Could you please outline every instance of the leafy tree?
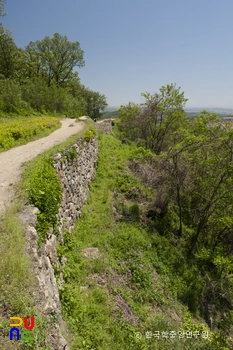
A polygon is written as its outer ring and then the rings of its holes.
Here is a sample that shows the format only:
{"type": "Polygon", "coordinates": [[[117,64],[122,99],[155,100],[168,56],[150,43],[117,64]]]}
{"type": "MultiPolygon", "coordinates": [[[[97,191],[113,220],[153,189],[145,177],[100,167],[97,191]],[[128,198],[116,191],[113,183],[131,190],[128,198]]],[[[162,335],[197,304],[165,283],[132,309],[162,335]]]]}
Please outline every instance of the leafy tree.
{"type": "Polygon", "coordinates": [[[157,186],[159,195],[163,188],[169,199],[165,216],[157,221],[157,229],[162,234],[172,234],[177,244],[187,258],[187,262],[190,267],[190,272],[182,274],[182,278],[187,285],[186,291],[182,293],[182,301],[187,303],[192,311],[199,310],[209,323],[210,310],[218,310],[216,318],[223,329],[228,330],[232,324],[233,296],[233,281],[232,276],[233,262],[232,258],[233,250],[233,208],[232,204],[233,182],[233,132],[230,125],[223,125],[215,114],[203,111],[183,134],[183,139],[171,147],[157,159],[154,165],[154,175],[157,179],[159,173],[161,179],[157,186]],[[193,290],[192,280],[196,282],[193,290]]]}
{"type": "Polygon", "coordinates": [[[21,106],[21,93],[19,85],[15,81],[8,79],[0,80],[0,110],[2,110],[7,113],[14,112],[16,112],[16,109],[21,106]]]}
{"type": "Polygon", "coordinates": [[[18,49],[14,42],[14,41],[11,34],[9,30],[5,30],[4,28],[0,26],[0,78],[4,78],[8,79],[13,77],[16,69],[17,69],[17,63],[18,49]]]}
{"type": "Polygon", "coordinates": [[[83,85],[80,92],[80,93],[83,97],[85,100],[87,104],[87,113],[89,117],[93,119],[97,119],[101,117],[101,111],[103,111],[107,106],[106,96],[105,95],[101,95],[99,92],[95,92],[86,88],[83,85]]]}
{"type": "Polygon", "coordinates": [[[32,42],[26,47],[26,51],[28,55],[28,61],[30,69],[30,76],[41,77],[47,81],[47,85],[50,86],[53,80],[56,82],[57,86],[61,86],[71,77],[74,66],[83,67],[85,63],[83,57],[84,52],[81,50],[79,42],[69,42],[67,36],[63,36],[58,33],[55,33],[52,39],[48,35],[41,41],[32,42]]]}
{"type": "Polygon", "coordinates": [[[118,126],[121,132],[128,137],[133,140],[135,140],[141,137],[141,131],[138,127],[137,122],[137,118],[140,114],[141,109],[139,105],[130,102],[125,106],[121,106],[119,110],[117,111],[119,116],[120,122],[119,126],[118,126]]]}
{"type": "Polygon", "coordinates": [[[124,108],[123,106],[119,111],[121,120],[121,127],[126,137],[128,137],[132,140],[139,139],[147,148],[151,148],[156,154],[159,154],[173,144],[177,142],[178,134],[179,129],[185,127],[185,117],[184,106],[187,100],[184,97],[184,92],[180,93],[180,88],[177,89],[175,85],[171,84],[160,88],[160,93],[152,95],[149,93],[142,94],[146,101],[142,104],[142,108],[136,105],[130,104],[124,108]]]}
{"type": "Polygon", "coordinates": [[[176,85],[172,84],[170,85],[162,86],[160,89],[160,93],[152,95],[148,93],[142,94],[146,100],[144,104],[141,118],[143,118],[145,127],[144,133],[147,147],[152,149],[157,154],[161,153],[163,150],[167,149],[168,146],[177,142],[177,132],[179,128],[184,127],[185,117],[184,106],[187,101],[184,97],[184,92],[180,92],[180,88],[176,88],[176,85]]]}
{"type": "Polygon", "coordinates": [[[6,15],[6,13],[4,11],[5,0],[0,0],[0,17],[2,17],[6,15]]]}
{"type": "MultiPolygon", "coordinates": [[[[44,113],[45,111],[63,113],[71,117],[77,117],[84,114],[88,114],[93,118],[99,118],[102,110],[107,106],[106,97],[97,92],[92,91],[82,86],[77,72],[72,72],[75,66],[84,67],[83,51],[81,50],[79,42],[70,42],[66,36],[55,33],[53,37],[46,36],[43,40],[29,43],[25,50],[18,48],[15,44],[11,32],[0,26],[0,79],[5,80],[0,84],[6,88],[0,92],[0,108],[5,112],[19,112],[22,108],[30,110],[32,108],[44,113]]],[[[0,1],[0,15],[3,14],[3,7],[4,1],[0,1]]]]}

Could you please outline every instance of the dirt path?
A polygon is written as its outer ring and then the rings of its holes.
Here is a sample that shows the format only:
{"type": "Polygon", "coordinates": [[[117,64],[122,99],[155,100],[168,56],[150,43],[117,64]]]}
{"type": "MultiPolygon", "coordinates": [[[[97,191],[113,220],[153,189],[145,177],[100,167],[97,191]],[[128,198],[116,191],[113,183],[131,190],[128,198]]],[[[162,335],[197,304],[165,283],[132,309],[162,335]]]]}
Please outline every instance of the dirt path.
{"type": "Polygon", "coordinates": [[[16,147],[2,153],[0,153],[0,217],[3,212],[5,208],[9,205],[11,201],[14,196],[14,192],[12,184],[14,184],[20,179],[20,175],[23,171],[22,164],[23,163],[31,160],[41,153],[64,141],[71,136],[82,130],[84,127],[85,123],[81,122],[76,123],[75,119],[68,119],[68,118],[61,121],[62,127],[58,129],[52,133],[48,136],[21,146],[16,147]],[[73,126],[71,127],[71,123],[73,126]]]}

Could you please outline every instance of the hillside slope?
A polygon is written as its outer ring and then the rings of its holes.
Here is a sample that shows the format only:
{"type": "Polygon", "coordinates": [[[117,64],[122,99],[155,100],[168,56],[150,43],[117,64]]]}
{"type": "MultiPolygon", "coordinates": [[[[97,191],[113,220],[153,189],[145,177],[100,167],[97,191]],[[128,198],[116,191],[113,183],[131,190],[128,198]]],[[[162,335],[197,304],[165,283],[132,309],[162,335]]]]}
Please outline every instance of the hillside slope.
{"type": "Polygon", "coordinates": [[[175,349],[212,350],[229,349],[222,338],[215,332],[211,332],[204,320],[199,317],[191,315],[187,307],[180,302],[178,295],[185,287],[175,272],[175,268],[180,269],[182,258],[180,253],[173,243],[156,232],[152,233],[142,220],[147,205],[152,199],[153,192],[152,188],[145,188],[138,179],[134,177],[127,166],[129,161],[137,155],[138,150],[133,144],[125,145],[111,135],[100,134],[99,147],[99,156],[97,172],[91,187],[88,202],[82,209],[82,218],[78,220],[72,233],[66,235],[64,245],[56,247],[61,261],[66,258],[66,266],[63,272],[65,282],[64,289],[60,291],[61,300],[65,317],[74,335],[72,349],[120,350],[125,349],[152,350],[156,349],[165,350],[175,349]]]}

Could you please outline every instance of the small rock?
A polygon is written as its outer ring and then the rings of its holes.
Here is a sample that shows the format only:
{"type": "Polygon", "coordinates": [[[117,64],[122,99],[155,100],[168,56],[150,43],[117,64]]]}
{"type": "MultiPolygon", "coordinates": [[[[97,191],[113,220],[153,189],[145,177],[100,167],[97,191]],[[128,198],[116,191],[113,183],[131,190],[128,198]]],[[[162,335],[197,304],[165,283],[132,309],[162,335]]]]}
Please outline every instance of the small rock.
{"type": "Polygon", "coordinates": [[[94,248],[86,248],[82,250],[83,256],[87,258],[90,258],[95,259],[100,257],[99,250],[100,249],[96,248],[92,247],[94,248]]]}

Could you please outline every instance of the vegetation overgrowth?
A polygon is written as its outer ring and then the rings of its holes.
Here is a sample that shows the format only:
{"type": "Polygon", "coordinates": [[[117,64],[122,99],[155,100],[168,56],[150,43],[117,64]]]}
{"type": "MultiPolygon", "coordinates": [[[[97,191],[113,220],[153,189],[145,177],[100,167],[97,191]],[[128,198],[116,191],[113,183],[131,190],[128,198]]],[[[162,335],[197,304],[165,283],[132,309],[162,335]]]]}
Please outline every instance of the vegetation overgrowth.
{"type": "Polygon", "coordinates": [[[118,117],[118,111],[116,110],[114,111],[105,111],[103,112],[101,118],[99,119],[117,119],[118,117]]]}
{"type": "Polygon", "coordinates": [[[91,186],[88,202],[82,209],[82,218],[78,220],[72,233],[65,234],[65,242],[57,248],[59,257],[66,256],[67,262],[63,274],[65,282],[64,288],[60,292],[64,315],[74,335],[72,349],[144,349],[230,349],[223,334],[210,330],[205,320],[200,317],[200,313],[190,310],[187,302],[180,303],[182,294],[186,293],[187,301],[190,290],[187,284],[193,278],[196,283],[199,279],[196,268],[187,263],[179,248],[174,244],[171,234],[152,232],[152,227],[146,221],[145,212],[156,194],[155,188],[142,185],[142,181],[134,176],[126,165],[134,159],[139,159],[142,153],[148,156],[149,151],[140,149],[133,143],[125,145],[113,136],[100,134],[99,139],[99,156],[97,172],[91,186]],[[98,253],[92,256],[87,254],[86,248],[98,248],[98,253]],[[188,332],[193,332],[192,338],[187,337],[188,332]],[[180,338],[178,334],[185,334],[184,338],[180,338]],[[155,337],[160,331],[160,339],[155,337]],[[194,337],[199,331],[200,337],[194,337]],[[170,334],[177,335],[171,339],[170,334]],[[208,333],[208,338],[203,336],[208,333]]]}
{"type": "MultiPolygon", "coordinates": [[[[58,146],[53,148],[37,158],[27,165],[23,175],[23,188],[25,188],[27,192],[27,196],[30,203],[37,207],[39,211],[37,215],[37,222],[36,227],[39,238],[39,244],[43,243],[50,227],[53,227],[54,231],[52,232],[56,233],[56,229],[57,219],[56,215],[58,212],[59,205],[62,199],[62,188],[55,170],[52,157],[56,151],[64,149],[64,156],[71,162],[77,155],[76,149],[73,147],[70,148],[71,142],[74,142],[75,138],[73,137],[66,142],[58,146]]],[[[95,130],[88,121],[83,131],[79,135],[83,134],[83,139],[88,141],[95,136],[95,130]]]]}
{"type": "MultiPolygon", "coordinates": [[[[169,267],[174,273],[178,299],[188,306],[193,315],[200,315],[208,324],[211,329],[218,330],[221,337],[228,337],[231,344],[233,331],[232,256],[233,251],[232,236],[233,229],[232,214],[233,168],[232,147],[233,132],[231,124],[222,121],[215,113],[202,111],[195,120],[187,119],[184,110],[186,100],[183,93],[173,84],[162,87],[159,93],[152,95],[147,93],[143,94],[145,101],[142,106],[129,103],[119,109],[118,135],[126,142],[135,142],[142,151],[138,158],[133,160],[130,164],[131,171],[141,179],[145,186],[151,186],[155,191],[154,197],[149,205],[143,219],[149,232],[159,235],[172,243],[178,255],[170,261],[169,267]]],[[[164,262],[170,260],[168,250],[164,262]]]]}
{"type": "MultiPolygon", "coordinates": [[[[157,94],[144,93],[145,102],[140,105],[130,103],[122,107],[115,113],[119,117],[114,132],[116,137],[99,134],[99,156],[97,173],[92,184],[88,202],[82,209],[83,214],[71,234],[65,233],[64,240],[56,249],[61,260],[64,254],[67,260],[63,273],[65,283],[60,292],[64,315],[73,333],[72,349],[120,350],[125,349],[180,349],[227,350],[233,348],[233,208],[232,203],[233,181],[233,133],[232,126],[221,121],[215,113],[203,111],[193,120],[187,119],[184,109],[187,100],[179,88],[172,84],[162,87],[157,94]]],[[[105,96],[90,90],[81,84],[78,74],[73,68],[84,66],[83,52],[78,41],[71,43],[67,37],[57,33],[51,38],[47,36],[42,40],[29,43],[25,49],[18,48],[14,42],[12,34],[0,24],[0,119],[5,118],[5,124],[0,124],[0,151],[18,145],[59,127],[59,122],[54,119],[45,125],[42,118],[34,119],[31,126],[29,119],[13,124],[11,118],[35,116],[48,113],[60,116],[78,117],[85,114],[98,119],[107,104],[105,96]]],[[[0,345],[9,334],[9,315],[36,313],[33,296],[34,278],[30,270],[30,262],[25,253],[24,228],[16,217],[21,202],[30,201],[39,207],[38,230],[41,242],[45,239],[49,225],[55,225],[56,213],[61,196],[61,188],[49,158],[57,150],[75,141],[71,139],[62,146],[58,146],[27,165],[23,178],[22,190],[18,198],[19,205],[6,212],[0,227],[0,272],[0,303],[2,307],[0,345]]],[[[39,333],[36,343],[7,342],[7,349],[25,349],[43,348],[46,334],[46,321],[38,314],[39,333]]],[[[87,142],[94,136],[95,132],[87,126],[83,136],[87,142]]],[[[4,0],[0,0],[0,17],[4,12],[4,0]]],[[[68,155],[72,159],[73,153],[71,148],[68,155]]]]}
{"type": "Polygon", "coordinates": [[[36,159],[24,165],[25,169],[22,176],[22,180],[16,189],[16,194],[14,203],[5,213],[1,218],[0,227],[0,253],[1,257],[0,262],[0,305],[1,309],[0,322],[0,349],[17,349],[24,350],[37,349],[50,350],[45,345],[45,339],[49,330],[49,322],[56,322],[53,318],[49,320],[43,316],[36,306],[36,281],[31,266],[32,263],[26,253],[26,247],[25,228],[18,216],[18,214],[25,205],[29,203],[30,195],[42,204],[44,203],[45,208],[40,208],[41,212],[44,216],[45,220],[38,220],[40,236],[40,244],[45,237],[45,231],[43,231],[43,224],[47,228],[49,224],[53,225],[54,213],[56,209],[54,200],[54,196],[60,196],[61,192],[54,193],[54,182],[57,185],[53,167],[51,165],[51,158],[55,153],[64,151],[72,146],[77,139],[88,131],[93,123],[87,121],[84,129],[76,135],[71,137],[61,144],[56,146],[37,157],[36,159]],[[35,342],[17,341],[9,341],[9,317],[16,315],[22,316],[29,315],[34,315],[36,320],[35,325],[35,342]],[[49,200],[54,206],[46,205],[49,200]],[[43,198],[43,190],[47,202],[43,198]],[[48,216],[52,211],[52,219],[48,216]],[[45,179],[46,174],[50,176],[45,179]],[[44,169],[44,173],[39,170],[44,169]],[[46,209],[50,210],[47,213],[46,209]]]}
{"type": "Polygon", "coordinates": [[[54,117],[43,116],[33,118],[23,119],[16,121],[0,123],[0,152],[11,148],[28,142],[47,135],[61,126],[59,119],[54,117]]]}
{"type": "Polygon", "coordinates": [[[19,203],[14,205],[7,210],[2,219],[0,227],[0,237],[1,241],[0,248],[0,253],[1,257],[0,262],[0,303],[1,307],[0,322],[0,348],[10,350],[26,350],[41,349],[50,350],[45,345],[45,339],[47,335],[46,327],[47,319],[36,309],[35,302],[35,289],[36,281],[31,268],[32,263],[25,251],[26,249],[25,228],[21,221],[17,216],[20,205],[19,203]],[[9,341],[9,330],[10,316],[15,316],[20,314],[23,318],[26,315],[34,315],[36,321],[34,331],[35,341],[9,341]]]}

